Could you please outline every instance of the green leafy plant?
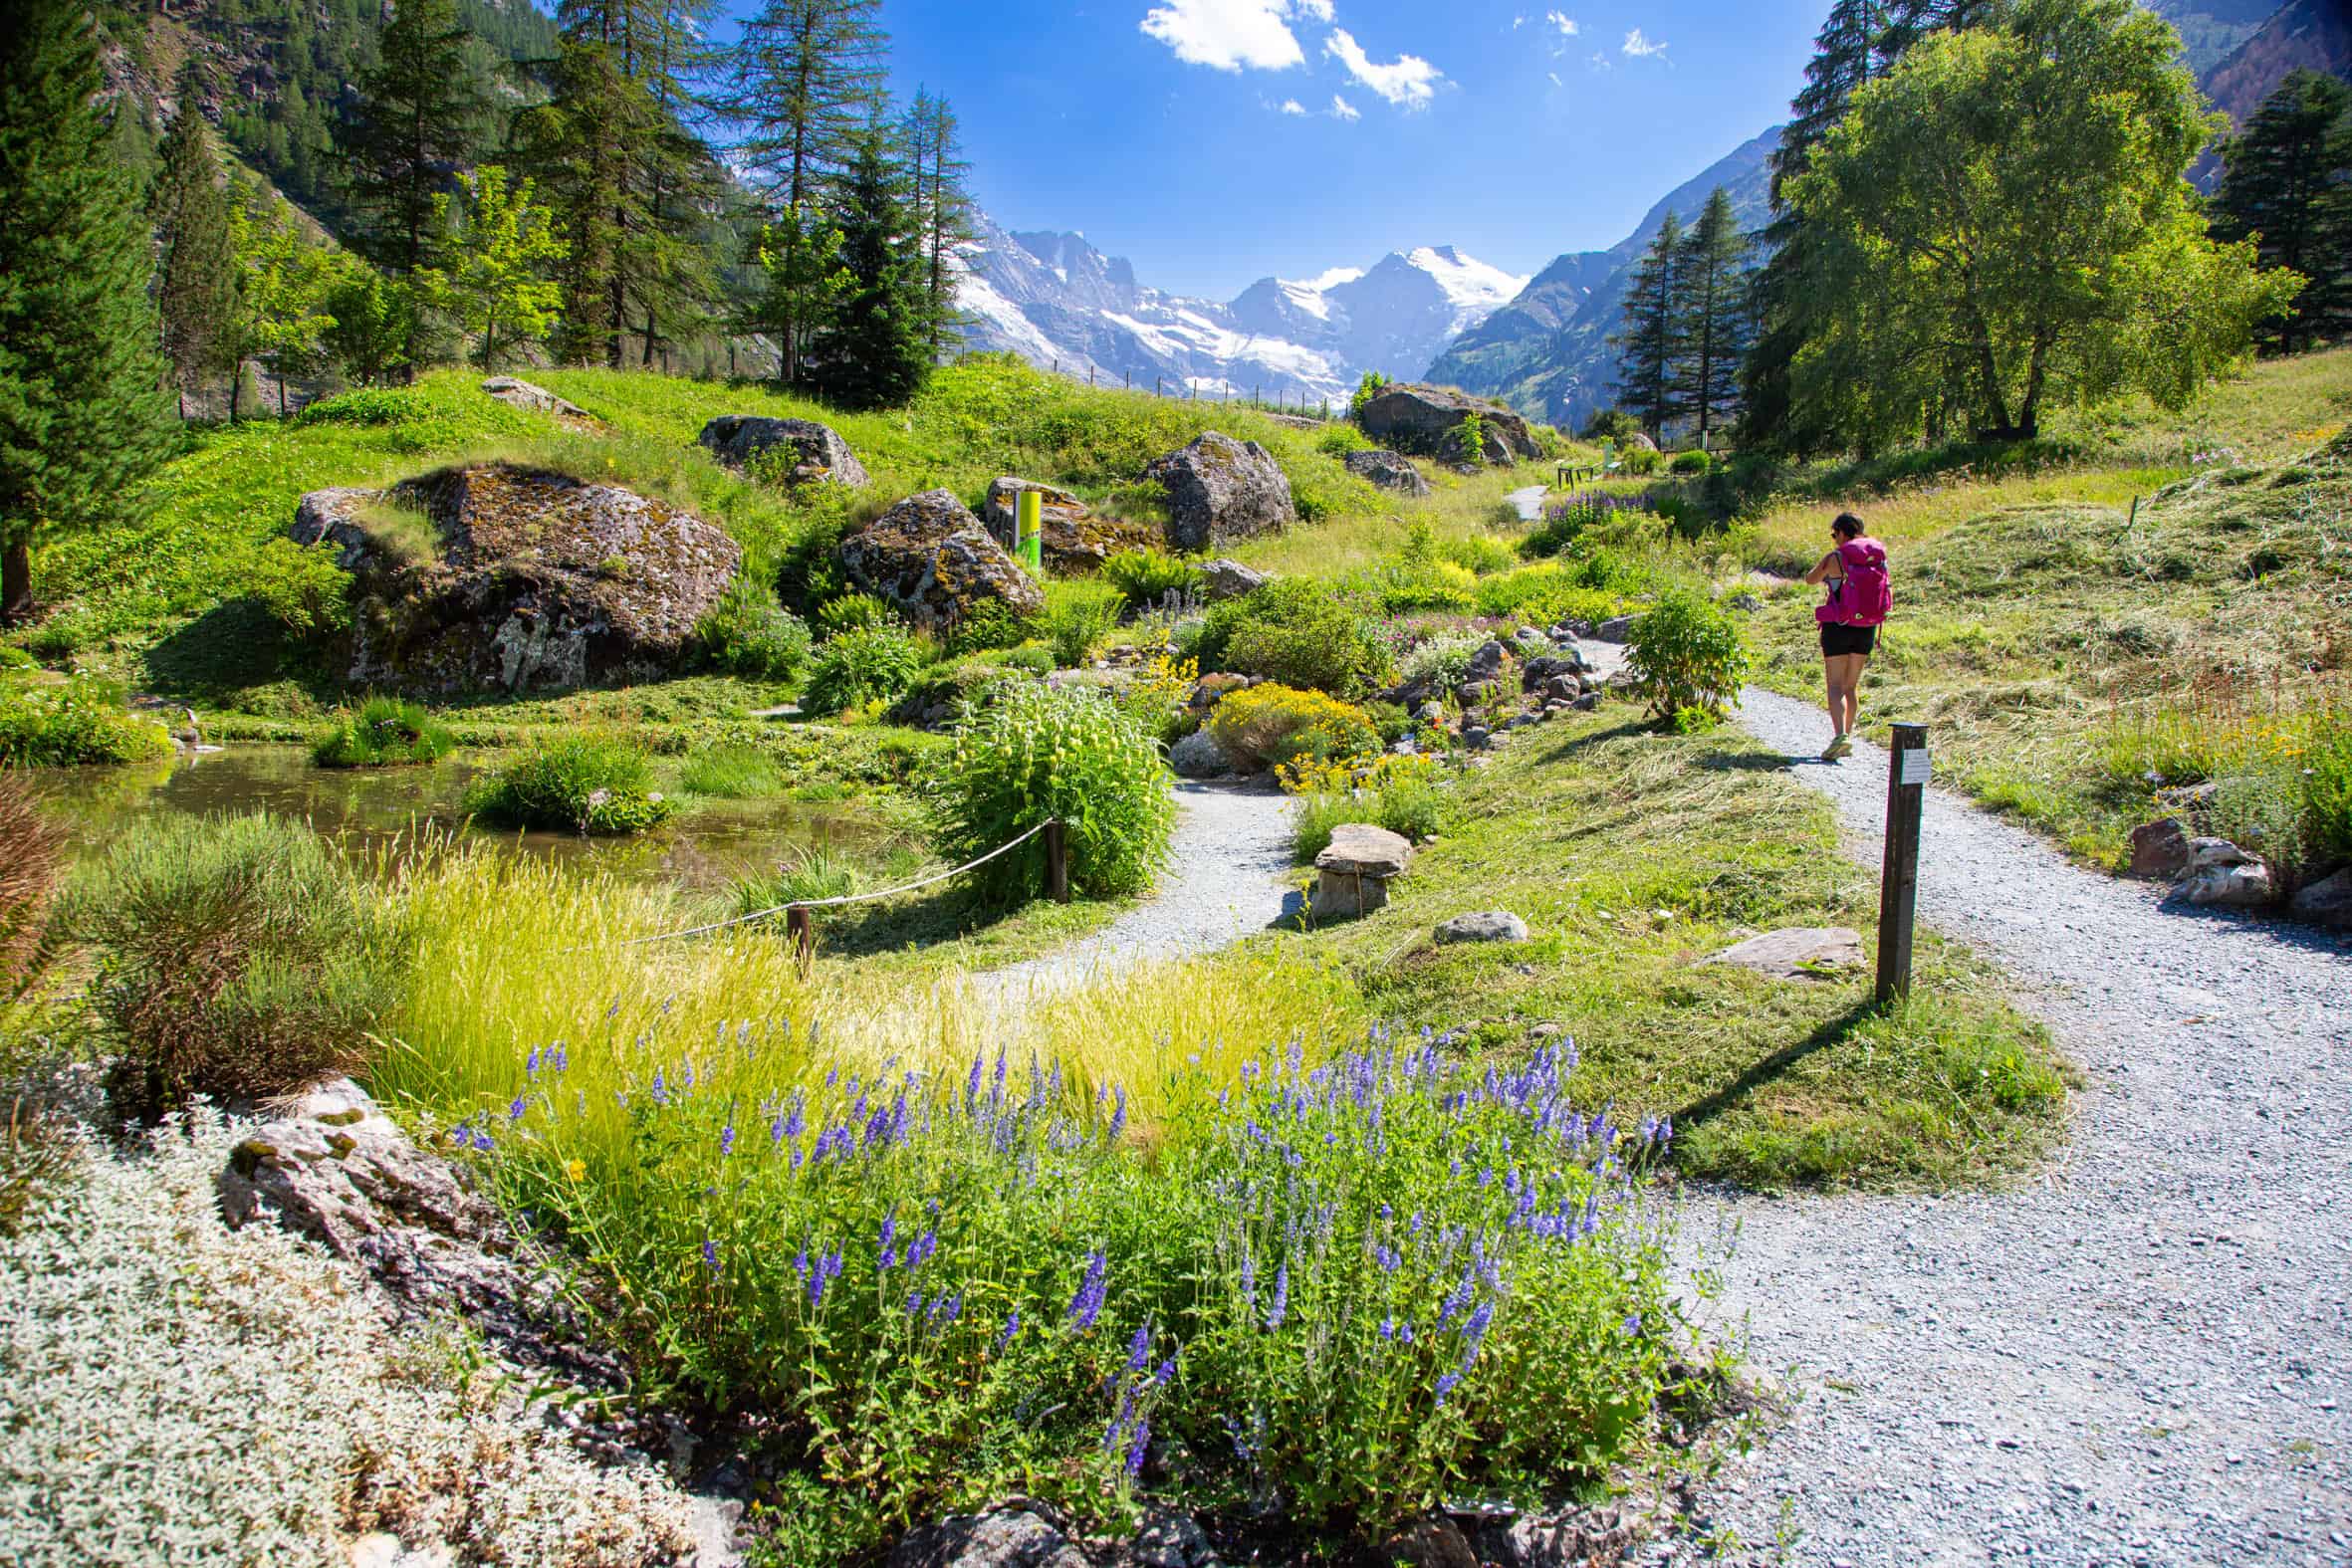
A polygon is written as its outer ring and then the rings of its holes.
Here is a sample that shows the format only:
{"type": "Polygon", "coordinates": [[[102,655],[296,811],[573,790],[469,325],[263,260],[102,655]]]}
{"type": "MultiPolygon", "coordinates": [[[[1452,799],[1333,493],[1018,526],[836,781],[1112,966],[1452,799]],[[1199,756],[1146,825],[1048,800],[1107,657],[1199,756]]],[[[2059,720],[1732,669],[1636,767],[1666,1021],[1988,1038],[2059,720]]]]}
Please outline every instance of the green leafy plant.
{"type": "Polygon", "coordinates": [[[732,888],[737,913],[742,916],[785,905],[844,897],[858,892],[862,878],[858,867],[850,858],[820,844],[800,847],[771,873],[738,878],[732,888]]]}
{"type": "Polygon", "coordinates": [[[827,636],[850,630],[898,626],[901,620],[892,604],[877,596],[863,592],[848,592],[826,601],[816,611],[815,620],[819,629],[827,636]]]}
{"type": "Polygon", "coordinates": [[[446,755],[455,744],[450,730],[418,704],[393,697],[369,697],[355,713],[341,713],[333,729],[313,746],[313,761],[323,767],[348,767],[428,764],[446,755]]]}
{"type": "Polygon", "coordinates": [[[921,649],[910,635],[889,625],[855,627],[837,632],[821,645],[802,697],[803,709],[812,714],[828,715],[901,696],[913,686],[926,663],[921,649]]]}
{"type": "Polygon", "coordinates": [[[259,814],[233,817],[156,816],[122,839],[70,890],[59,911],[66,930],[99,955],[90,1000],[121,1051],[110,1079],[118,1108],[147,1119],[180,1107],[194,1094],[239,1100],[290,1092],[365,1060],[371,1027],[400,998],[408,968],[401,927],[390,910],[305,822],[259,814]]]}
{"type": "Polygon", "coordinates": [[[1654,717],[1673,720],[1686,708],[1718,720],[1735,701],[1750,664],[1735,620],[1711,600],[1682,589],[1670,589],[1648,612],[1634,620],[1629,638],[1628,664],[1654,717]]]}
{"type": "MultiPolygon", "coordinates": [[[[1141,891],[1164,861],[1175,815],[1158,744],[1135,720],[1095,693],[1022,681],[1004,688],[998,701],[964,725],[938,792],[938,853],[953,864],[971,860],[1052,817],[1064,822],[1071,888],[1090,897],[1117,897],[1141,891]]],[[[1042,891],[1046,857],[1040,841],[989,862],[972,873],[975,895],[985,907],[1012,908],[1042,891]]]]}
{"type": "Polygon", "coordinates": [[[314,640],[348,629],[351,623],[350,591],[353,577],[338,564],[336,547],[327,540],[306,548],[286,537],[271,539],[253,554],[246,580],[247,589],[288,633],[301,640],[314,640]]]}
{"type": "Polygon", "coordinates": [[[1333,597],[1327,586],[1301,578],[1277,578],[1246,594],[1211,607],[1190,652],[1203,672],[1216,670],[1261,675],[1290,686],[1317,689],[1348,699],[1372,690],[1389,671],[1389,654],[1369,621],[1333,597]]]}
{"type": "Polygon", "coordinates": [[[563,736],[535,744],[468,789],[466,808],[489,820],[511,826],[592,834],[626,834],[655,826],[672,815],[675,803],[654,787],[650,764],[643,750],[620,738],[588,734],[563,736]]]}
{"type": "Polygon", "coordinates": [[[741,574],[696,625],[695,638],[701,661],[707,668],[753,680],[788,684],[807,667],[812,649],[812,633],[807,623],[778,605],[773,595],[752,576],[741,574]]]}
{"type": "Polygon", "coordinates": [[[129,763],[168,756],[172,749],[169,733],[159,721],[127,713],[121,687],[95,677],[78,676],[59,686],[37,686],[14,680],[0,680],[0,766],[41,766],[129,763]]]}
{"type": "Polygon", "coordinates": [[[1676,455],[1668,466],[1671,473],[1678,475],[1705,475],[1715,465],[1711,456],[1706,450],[1694,449],[1676,455]]]}
{"type": "Polygon", "coordinates": [[[1365,371],[1360,379],[1358,386],[1351,395],[1349,406],[1349,419],[1360,422],[1365,407],[1391,384],[1389,376],[1377,371],[1365,371]]]}
{"type": "Polygon", "coordinates": [[[1472,410],[1466,414],[1454,433],[1453,444],[1459,447],[1458,458],[1463,466],[1476,469],[1485,466],[1487,459],[1485,444],[1486,436],[1486,423],[1480,411],[1472,410]]]}
{"type": "Polygon", "coordinates": [[[1120,589],[1107,583],[1076,579],[1049,583],[1046,590],[1047,606],[1043,622],[1044,633],[1060,667],[1074,667],[1087,663],[1116,626],[1124,596],[1120,589]]]}
{"type": "Polygon", "coordinates": [[[1160,603],[1171,593],[1181,594],[1199,591],[1202,582],[1198,572],[1189,564],[1165,553],[1148,549],[1115,553],[1104,561],[1100,574],[1102,579],[1120,590],[1129,604],[1146,607],[1160,603]]]}
{"type": "Polygon", "coordinates": [[[749,745],[727,745],[696,753],[689,758],[679,774],[679,786],[687,792],[712,798],[727,799],[763,798],[781,793],[787,784],[782,770],[767,754],[749,745]]]}
{"type": "Polygon", "coordinates": [[[962,655],[1016,647],[1034,634],[1035,622],[1018,615],[1001,599],[989,598],[973,604],[958,618],[946,642],[946,652],[962,655]]]}

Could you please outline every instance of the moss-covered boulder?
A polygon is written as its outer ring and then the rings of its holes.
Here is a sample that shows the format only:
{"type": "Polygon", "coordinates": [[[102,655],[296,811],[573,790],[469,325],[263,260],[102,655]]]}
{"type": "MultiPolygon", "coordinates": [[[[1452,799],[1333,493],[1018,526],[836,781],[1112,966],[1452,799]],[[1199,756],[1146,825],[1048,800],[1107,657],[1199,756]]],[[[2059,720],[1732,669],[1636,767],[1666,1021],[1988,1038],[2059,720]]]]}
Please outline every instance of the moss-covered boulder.
{"type": "Polygon", "coordinates": [[[1151,462],[1144,477],[1158,481],[1165,489],[1169,514],[1166,535],[1170,547],[1180,551],[1204,550],[1286,529],[1297,520],[1290,480],[1268,450],[1258,443],[1242,441],[1210,430],[1185,447],[1151,462]]]}
{"type": "Polygon", "coordinates": [[[1121,551],[1163,548],[1163,531],[1159,526],[1096,513],[1071,492],[1032,480],[1003,475],[991,482],[980,517],[994,537],[1009,549],[1016,543],[1016,503],[1022,492],[1036,492],[1041,496],[1042,558],[1055,572],[1092,571],[1121,551]]]}
{"type": "Polygon", "coordinates": [[[788,474],[795,483],[827,482],[860,488],[870,482],[868,474],[847,442],[829,426],[813,420],[749,415],[722,415],[708,421],[698,436],[698,443],[727,465],[740,468],[774,449],[780,449],[788,474]]]}
{"type": "Polygon", "coordinates": [[[1044,612],[1043,590],[952,492],[938,488],[907,498],[843,541],[837,552],[844,578],[853,589],[874,594],[893,604],[911,624],[923,628],[950,630],[984,602],[1000,602],[1017,618],[1044,612]]]}
{"type": "Polygon", "coordinates": [[[1357,419],[1366,436],[1395,451],[1458,460],[1465,455],[1459,429],[1473,413],[1480,417],[1484,461],[1501,464],[1541,457],[1542,450],[1523,416],[1505,405],[1448,388],[1402,383],[1390,385],[1365,403],[1357,419]]]}
{"type": "Polygon", "coordinates": [[[423,694],[494,690],[548,691],[608,682],[655,679],[677,673],[696,623],[717,602],[741,566],[742,551],[722,530],[663,502],[549,470],[490,463],[451,468],[404,482],[380,497],[350,491],[312,493],[299,506],[294,536],[303,543],[332,540],[357,578],[350,679],[353,685],[423,694]]]}

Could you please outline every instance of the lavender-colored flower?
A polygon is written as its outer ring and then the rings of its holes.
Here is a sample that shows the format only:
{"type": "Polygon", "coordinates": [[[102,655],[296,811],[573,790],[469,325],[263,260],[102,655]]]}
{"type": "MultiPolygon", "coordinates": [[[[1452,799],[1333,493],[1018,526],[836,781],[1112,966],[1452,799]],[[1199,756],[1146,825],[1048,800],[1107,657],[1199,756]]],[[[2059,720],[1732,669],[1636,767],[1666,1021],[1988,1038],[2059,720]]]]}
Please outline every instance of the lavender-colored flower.
{"type": "Polygon", "coordinates": [[[1142,1371],[1147,1362],[1150,1345],[1150,1326],[1148,1319],[1137,1327],[1130,1344],[1130,1351],[1125,1370],[1125,1376],[1131,1378],[1142,1371]]]}
{"type": "Polygon", "coordinates": [[[1164,1388],[1172,1378],[1177,1364],[1177,1353],[1172,1353],[1153,1372],[1151,1383],[1154,1388],[1164,1388]]]}
{"type": "Polygon", "coordinates": [[[554,1069],[560,1073],[568,1069],[568,1051],[563,1041],[559,1040],[552,1047],[554,1069]]]}
{"type": "Polygon", "coordinates": [[[937,1241],[935,1230],[926,1229],[907,1249],[906,1260],[910,1269],[922,1267],[936,1251],[937,1241]]]}
{"type": "Polygon", "coordinates": [[[1266,1321],[1266,1326],[1269,1332],[1279,1330],[1287,1314],[1289,1288],[1288,1265],[1286,1260],[1278,1269],[1278,1276],[1266,1321]]]}
{"type": "Polygon", "coordinates": [[[794,1259],[794,1265],[797,1272],[805,1283],[811,1272],[811,1264],[805,1241],[799,1248],[794,1259]]]}
{"type": "Polygon", "coordinates": [[[1451,1393],[1461,1380],[1460,1373],[1449,1372],[1440,1376],[1436,1386],[1437,1404],[1442,1407],[1451,1393]]]}
{"type": "Polygon", "coordinates": [[[1628,1315],[1620,1325],[1620,1333],[1626,1337],[1633,1337],[1639,1334],[1641,1322],[1641,1315],[1638,1311],[1628,1315]]]}
{"type": "Polygon", "coordinates": [[[527,1078],[535,1078],[541,1066],[541,1050],[535,1047],[529,1054],[526,1061],[527,1078]]]}
{"type": "Polygon", "coordinates": [[[1068,1309],[1067,1320],[1080,1330],[1090,1330],[1099,1316],[1106,1294],[1106,1255],[1098,1250],[1090,1251],[1085,1273],[1068,1309]]]}
{"type": "Polygon", "coordinates": [[[681,1080],[683,1087],[690,1089],[694,1086],[695,1076],[691,1060],[689,1056],[684,1060],[681,1080]]]}
{"type": "Polygon", "coordinates": [[[518,1094],[508,1107],[508,1114],[511,1121],[520,1119],[527,1112],[527,1101],[524,1095],[518,1094]]]}
{"type": "Polygon", "coordinates": [[[894,1267],[898,1258],[895,1244],[896,1229],[895,1214],[885,1217],[880,1229],[877,1244],[878,1250],[878,1268],[884,1270],[894,1267]]]}
{"type": "Polygon", "coordinates": [[[804,1096],[796,1091],[794,1102],[784,1124],[784,1135],[789,1138],[798,1138],[805,1131],[806,1123],[804,1113],[804,1096]]]}
{"type": "Polygon", "coordinates": [[[1245,1248],[1241,1263],[1241,1288],[1247,1305],[1254,1310],[1256,1303],[1256,1280],[1253,1254],[1245,1248]]]}
{"type": "Polygon", "coordinates": [[[717,1248],[714,1238],[706,1238],[702,1244],[702,1256],[706,1265],[715,1276],[719,1271],[719,1264],[717,1248]]]}
{"type": "Polygon", "coordinates": [[[920,1314],[924,1301],[923,1293],[919,1287],[910,1291],[906,1304],[906,1313],[910,1318],[920,1314]]]}
{"type": "Polygon", "coordinates": [[[720,1152],[723,1158],[730,1156],[736,1139],[736,1130],[730,1122],[723,1128],[720,1139],[720,1152]]]}
{"type": "Polygon", "coordinates": [[[1125,1474],[1131,1480],[1138,1475],[1147,1456],[1151,1422],[1147,1418],[1137,1424],[1125,1458],[1125,1474]]]}
{"type": "Polygon", "coordinates": [[[472,1146],[478,1152],[491,1152],[495,1146],[487,1128],[477,1127],[472,1131],[472,1146]]]}
{"type": "Polygon", "coordinates": [[[1020,1312],[1016,1309],[1009,1314],[1003,1329],[996,1342],[997,1351],[1002,1353],[1017,1335],[1020,1327],[1020,1312]]]}
{"type": "Polygon", "coordinates": [[[1392,1341],[1396,1338],[1397,1326],[1392,1314],[1384,1318],[1379,1330],[1382,1339],[1392,1341]]]}
{"type": "Polygon", "coordinates": [[[662,1071],[657,1068],[650,1089],[651,1096],[656,1104],[667,1104],[666,1088],[662,1071]]]}

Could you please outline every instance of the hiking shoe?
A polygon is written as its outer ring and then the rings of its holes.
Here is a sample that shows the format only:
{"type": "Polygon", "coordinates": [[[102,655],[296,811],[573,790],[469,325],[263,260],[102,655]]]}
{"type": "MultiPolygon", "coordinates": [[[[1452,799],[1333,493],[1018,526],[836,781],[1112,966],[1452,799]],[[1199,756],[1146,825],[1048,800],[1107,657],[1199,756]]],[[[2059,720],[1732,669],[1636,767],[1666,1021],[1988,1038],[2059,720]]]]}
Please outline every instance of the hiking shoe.
{"type": "Polygon", "coordinates": [[[1820,756],[1823,762],[1835,762],[1849,755],[1852,749],[1850,741],[1845,735],[1837,735],[1820,756]]]}

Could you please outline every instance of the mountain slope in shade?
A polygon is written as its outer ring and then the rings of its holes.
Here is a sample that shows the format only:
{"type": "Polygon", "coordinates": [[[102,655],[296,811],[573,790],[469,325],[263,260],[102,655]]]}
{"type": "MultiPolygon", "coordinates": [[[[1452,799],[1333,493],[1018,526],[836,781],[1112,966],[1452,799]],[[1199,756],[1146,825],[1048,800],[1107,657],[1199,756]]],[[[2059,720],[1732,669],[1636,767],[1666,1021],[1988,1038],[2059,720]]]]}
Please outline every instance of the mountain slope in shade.
{"type": "Polygon", "coordinates": [[[2293,70],[2305,69],[2352,80],[2352,7],[2343,0],[2289,0],[2222,62],[2204,75],[2199,84],[2215,107],[2230,114],[2234,126],[2242,124],[2293,70]]]}
{"type": "Polygon", "coordinates": [[[1777,125],[1758,135],[1667,195],[1653,207],[1633,233],[1606,251],[1570,253],[1556,258],[1513,300],[1461,334],[1429,366],[1426,379],[1505,399],[1531,416],[1572,427],[1609,402],[1617,357],[1605,340],[1616,330],[1632,264],[1653,239],[1670,210],[1687,222],[1695,220],[1714,187],[1724,187],[1744,228],[1759,230],[1768,218],[1768,157],[1780,134],[1777,125]]]}
{"type": "Polygon", "coordinates": [[[2193,73],[2203,77],[2261,27],[2279,7],[2279,0],[2138,0],[2143,7],[2171,23],[2182,38],[2186,62],[2193,73]]]}
{"type": "Polygon", "coordinates": [[[1528,282],[1445,246],[1390,254],[1369,269],[1334,268],[1310,280],[1260,279],[1230,303],[1170,294],[1141,285],[1127,260],[1103,255],[1077,233],[1009,232],[982,214],[977,238],[960,251],[959,305],[967,315],[965,347],[1012,351],[1031,361],[1108,384],[1128,383],[1311,400],[1343,400],[1366,369],[1410,377],[1454,335],[1478,323],[1528,282]]]}

